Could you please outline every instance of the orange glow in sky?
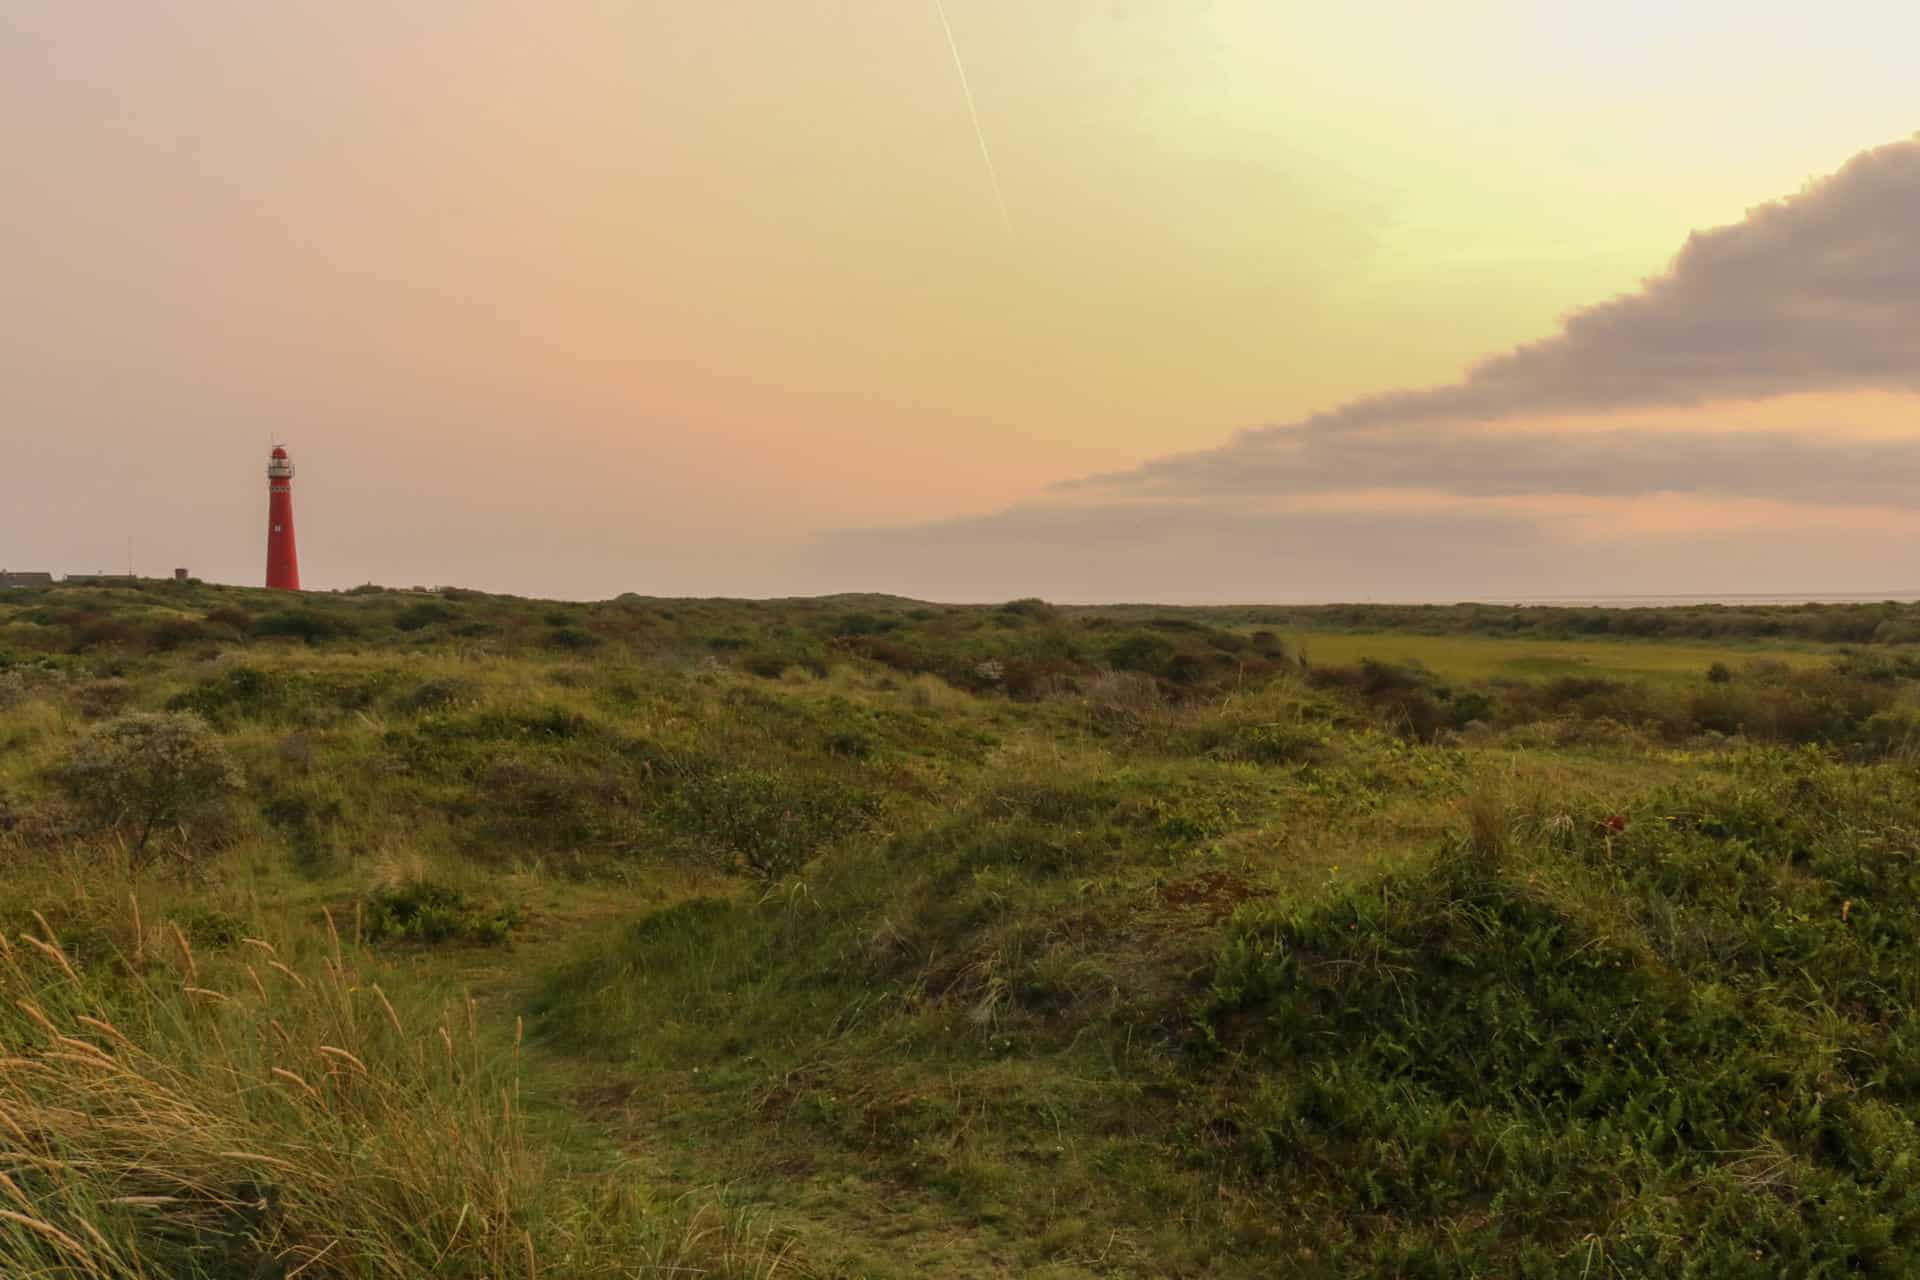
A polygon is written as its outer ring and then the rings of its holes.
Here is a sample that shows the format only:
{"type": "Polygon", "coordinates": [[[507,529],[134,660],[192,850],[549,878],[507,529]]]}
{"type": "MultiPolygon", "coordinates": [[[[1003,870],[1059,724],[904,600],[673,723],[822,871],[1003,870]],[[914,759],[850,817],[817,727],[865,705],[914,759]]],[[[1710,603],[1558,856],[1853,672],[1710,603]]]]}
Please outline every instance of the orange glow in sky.
{"type": "MultiPolygon", "coordinates": [[[[548,596],[893,590],[929,597],[1128,589],[1124,573],[1079,576],[1071,553],[1047,583],[995,578],[964,523],[1059,501],[1051,485],[1228,444],[1241,429],[1296,422],[1371,394],[1448,384],[1481,359],[1554,333],[1562,317],[1659,276],[1694,230],[1724,225],[1916,127],[1910,79],[1920,11],[1907,4],[1566,6],[1507,0],[1298,4],[1261,0],[945,0],[979,113],[977,137],[934,0],[433,0],[381,6],[325,0],[147,5],[25,0],[0,11],[0,236],[9,260],[0,347],[0,561],[67,572],[121,563],[132,537],[146,569],[251,583],[260,557],[260,465],[269,436],[293,446],[307,585],[450,583],[548,596]],[[843,554],[842,532],[958,523],[921,562],[843,554]],[[980,151],[989,142],[1006,216],[980,151]]],[[[1595,413],[1554,408],[1486,429],[1535,433],[1633,429],[1902,437],[1916,422],[1907,389],[1882,382],[1595,413]]],[[[1732,531],[1844,509],[1831,491],[1802,509],[1776,495],[1621,496],[1621,529],[1732,531]]],[[[1361,473],[1287,501],[1301,511],[1379,488],[1361,473]]],[[[1496,502],[1593,520],[1573,498],[1545,490],[1496,502]]],[[[1920,584],[1920,565],[1886,564],[1865,577],[1920,584]]],[[[1244,596],[1265,580],[1244,575],[1203,591],[1244,596]]]]}

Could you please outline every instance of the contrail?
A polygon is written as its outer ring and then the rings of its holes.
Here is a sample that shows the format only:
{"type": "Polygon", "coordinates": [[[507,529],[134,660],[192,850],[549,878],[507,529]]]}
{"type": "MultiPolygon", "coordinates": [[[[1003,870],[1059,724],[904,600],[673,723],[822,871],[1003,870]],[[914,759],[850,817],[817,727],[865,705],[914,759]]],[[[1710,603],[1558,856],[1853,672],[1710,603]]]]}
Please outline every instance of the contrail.
{"type": "Polygon", "coordinates": [[[978,113],[974,97],[960,51],[949,21],[943,0],[933,0],[948,42],[964,94],[969,114],[992,187],[1003,225],[1011,231],[1011,222],[994,161],[978,113]]]}

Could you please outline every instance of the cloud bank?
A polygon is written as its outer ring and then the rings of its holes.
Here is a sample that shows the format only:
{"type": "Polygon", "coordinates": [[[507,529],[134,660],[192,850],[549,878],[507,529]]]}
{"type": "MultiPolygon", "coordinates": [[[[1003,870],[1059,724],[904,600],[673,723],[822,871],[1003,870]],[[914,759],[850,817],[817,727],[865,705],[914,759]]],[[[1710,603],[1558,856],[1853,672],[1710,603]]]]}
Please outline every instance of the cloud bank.
{"type": "Polygon", "coordinates": [[[991,516],[912,529],[839,533],[823,547],[823,568],[909,591],[937,582],[948,594],[995,596],[999,581],[1063,598],[1337,598],[1622,592],[1878,590],[1920,586],[1920,557],[1905,552],[1920,505],[1920,137],[1867,151],[1792,197],[1753,208],[1741,223],[1692,234],[1667,271],[1635,292],[1571,313],[1556,334],[1477,363],[1456,384],[1370,396],[1296,422],[1244,431],[1222,446],[1057,485],[1044,501],[991,516]],[[1688,500],[1683,518],[1673,519],[1674,497],[1688,500]]]}

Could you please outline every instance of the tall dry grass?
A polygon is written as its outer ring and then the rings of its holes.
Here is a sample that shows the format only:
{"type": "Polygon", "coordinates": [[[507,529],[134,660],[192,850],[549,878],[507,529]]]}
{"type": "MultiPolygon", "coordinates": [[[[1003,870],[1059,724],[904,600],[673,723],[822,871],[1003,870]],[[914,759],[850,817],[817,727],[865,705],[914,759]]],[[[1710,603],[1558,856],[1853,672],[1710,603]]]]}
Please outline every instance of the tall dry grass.
{"type": "Polygon", "coordinates": [[[472,1000],[394,999],[331,929],[320,955],[290,964],[268,940],[250,939],[220,956],[198,955],[178,926],[143,922],[135,901],[115,926],[120,952],[82,964],[44,920],[0,944],[0,1275],[96,1277],[106,1280],[170,1277],[513,1277],[681,1274],[771,1275],[784,1259],[722,1215],[648,1215],[621,1177],[573,1177],[530,1132],[520,1094],[520,1040],[490,1048],[472,1000]]]}

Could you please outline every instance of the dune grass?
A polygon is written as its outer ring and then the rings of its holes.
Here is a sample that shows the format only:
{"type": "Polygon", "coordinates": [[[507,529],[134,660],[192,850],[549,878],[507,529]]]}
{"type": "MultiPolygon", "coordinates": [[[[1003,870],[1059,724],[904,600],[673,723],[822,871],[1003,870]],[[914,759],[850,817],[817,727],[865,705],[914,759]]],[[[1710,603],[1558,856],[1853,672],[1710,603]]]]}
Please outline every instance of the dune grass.
{"type": "Polygon", "coordinates": [[[1235,611],[1064,611],[1029,600],[977,611],[883,600],[546,604],[450,593],[297,598],[199,588],[0,600],[0,1273],[57,1276],[1785,1275],[1901,1274],[1917,1265],[1915,1004],[1916,666],[1904,648],[1758,650],[1755,642],[1287,632],[1235,611]],[[61,783],[98,728],[149,714],[195,718],[233,766],[239,785],[145,834],[61,783]]]}
{"type": "Polygon", "coordinates": [[[6,1274],[130,1277],[634,1275],[696,1265],[709,1274],[766,1275],[777,1269],[778,1252],[737,1217],[648,1204],[564,1133],[570,1123],[526,1114],[518,1022],[509,1041],[482,1025],[474,998],[396,970],[336,932],[330,916],[291,947],[250,935],[245,919],[202,907],[167,916],[132,892],[123,905],[99,902],[69,880],[73,893],[28,912],[33,922],[0,947],[0,1044],[0,1174],[0,1270],[6,1274]]]}

